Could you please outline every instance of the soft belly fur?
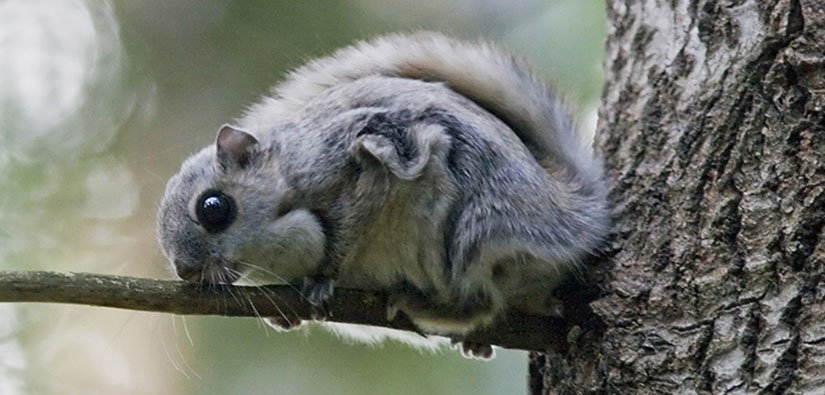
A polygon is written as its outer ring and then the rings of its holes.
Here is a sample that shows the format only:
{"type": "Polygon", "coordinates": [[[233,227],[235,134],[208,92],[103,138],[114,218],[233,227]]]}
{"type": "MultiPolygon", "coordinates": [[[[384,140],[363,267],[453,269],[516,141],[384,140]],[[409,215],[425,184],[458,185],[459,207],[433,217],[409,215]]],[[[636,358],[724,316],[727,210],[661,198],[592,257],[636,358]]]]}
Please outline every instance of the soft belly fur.
{"type": "Polygon", "coordinates": [[[442,212],[446,211],[446,198],[434,196],[421,188],[429,181],[420,180],[400,182],[389,194],[381,209],[367,225],[341,266],[338,282],[342,285],[368,289],[384,290],[393,288],[401,282],[405,281],[421,290],[429,290],[442,291],[446,288],[444,266],[436,263],[444,260],[442,229],[443,225],[439,219],[444,218],[442,212]],[[422,205],[428,206],[430,210],[421,210],[422,205]]]}

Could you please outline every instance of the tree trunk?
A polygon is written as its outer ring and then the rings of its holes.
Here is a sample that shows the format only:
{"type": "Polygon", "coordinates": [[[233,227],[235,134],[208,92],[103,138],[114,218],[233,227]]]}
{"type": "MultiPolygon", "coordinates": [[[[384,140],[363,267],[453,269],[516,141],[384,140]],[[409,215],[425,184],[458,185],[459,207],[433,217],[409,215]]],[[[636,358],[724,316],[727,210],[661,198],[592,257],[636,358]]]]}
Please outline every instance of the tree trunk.
{"type": "Polygon", "coordinates": [[[610,0],[608,5],[609,27],[606,62],[606,81],[595,147],[604,155],[611,191],[614,221],[612,238],[592,278],[601,291],[589,305],[597,323],[568,332],[569,350],[563,354],[532,354],[530,388],[533,394],[620,393],[624,394],[757,393],[780,394],[825,394],[825,194],[825,0],[636,0],[610,0]]]}

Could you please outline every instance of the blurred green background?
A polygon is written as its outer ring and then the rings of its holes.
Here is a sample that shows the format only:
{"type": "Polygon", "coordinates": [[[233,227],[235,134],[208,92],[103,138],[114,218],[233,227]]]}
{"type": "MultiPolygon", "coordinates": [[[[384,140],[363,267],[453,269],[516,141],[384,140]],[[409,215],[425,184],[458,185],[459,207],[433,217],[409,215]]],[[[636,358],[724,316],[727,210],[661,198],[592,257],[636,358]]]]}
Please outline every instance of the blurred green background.
{"type": "MultiPolygon", "coordinates": [[[[35,269],[96,272],[162,278],[173,276],[154,241],[155,210],[165,183],[187,156],[212,142],[217,129],[262,95],[290,69],[341,46],[382,33],[428,29],[473,39],[483,37],[511,46],[530,60],[541,75],[549,77],[576,108],[584,132],[592,131],[602,82],[601,61],[605,27],[603,2],[595,0],[428,0],[276,1],[122,0],[0,0],[0,269],[35,269]]],[[[492,362],[467,361],[454,352],[424,353],[391,342],[379,347],[345,344],[318,328],[305,333],[275,333],[256,320],[174,316],[75,306],[0,304],[0,394],[470,394],[520,394],[526,392],[527,353],[500,349],[492,362]]]]}

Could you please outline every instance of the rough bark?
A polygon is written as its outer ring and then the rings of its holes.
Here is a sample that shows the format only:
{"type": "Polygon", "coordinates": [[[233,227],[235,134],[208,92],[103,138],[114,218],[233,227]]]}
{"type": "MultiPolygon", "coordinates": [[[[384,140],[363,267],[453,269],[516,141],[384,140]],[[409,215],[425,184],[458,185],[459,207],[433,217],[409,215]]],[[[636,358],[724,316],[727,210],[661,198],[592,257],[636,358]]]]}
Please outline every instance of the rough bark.
{"type": "Polygon", "coordinates": [[[825,0],[622,1],[608,1],[609,32],[605,70],[608,83],[604,89],[596,146],[604,155],[610,181],[614,220],[613,237],[605,252],[607,263],[595,268],[591,281],[599,283],[600,293],[589,305],[601,326],[581,327],[566,353],[532,354],[530,387],[533,394],[705,394],[710,393],[825,394],[825,245],[823,238],[825,210],[825,0]]]}

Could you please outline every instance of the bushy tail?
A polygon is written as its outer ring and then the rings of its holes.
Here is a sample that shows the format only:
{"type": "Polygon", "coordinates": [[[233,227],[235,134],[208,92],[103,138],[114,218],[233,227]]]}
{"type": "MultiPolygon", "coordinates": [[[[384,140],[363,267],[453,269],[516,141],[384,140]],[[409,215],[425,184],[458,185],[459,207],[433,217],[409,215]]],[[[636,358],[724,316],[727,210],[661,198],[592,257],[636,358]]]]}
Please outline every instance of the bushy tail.
{"type": "Polygon", "coordinates": [[[455,40],[436,33],[424,32],[410,35],[390,35],[342,49],[330,56],[316,60],[292,72],[285,82],[275,87],[273,100],[278,103],[260,103],[269,108],[271,115],[278,116],[294,112],[327,88],[371,75],[383,75],[443,82],[454,91],[475,102],[500,119],[511,128],[541,163],[549,161],[587,186],[601,185],[601,168],[592,158],[590,151],[582,143],[564,106],[542,82],[537,79],[526,64],[509,53],[488,43],[469,43],[455,40]],[[273,108],[281,113],[272,115],[273,108]]]}

